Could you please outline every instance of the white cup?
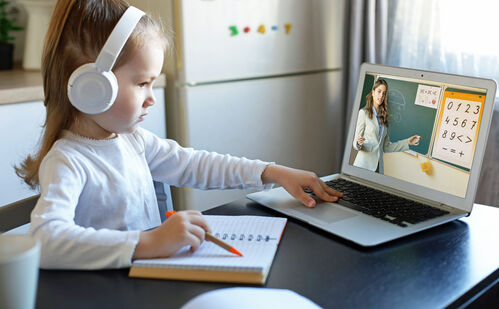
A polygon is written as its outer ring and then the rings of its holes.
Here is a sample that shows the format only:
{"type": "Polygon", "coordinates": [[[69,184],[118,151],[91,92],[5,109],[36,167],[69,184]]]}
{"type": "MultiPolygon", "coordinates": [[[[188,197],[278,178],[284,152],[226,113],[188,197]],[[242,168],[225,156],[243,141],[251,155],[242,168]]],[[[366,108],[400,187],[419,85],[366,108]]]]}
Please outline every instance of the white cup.
{"type": "Polygon", "coordinates": [[[40,244],[33,238],[26,235],[2,234],[0,237],[0,308],[27,308],[31,309],[34,308],[36,296],[39,269],[40,249],[40,244]]]}

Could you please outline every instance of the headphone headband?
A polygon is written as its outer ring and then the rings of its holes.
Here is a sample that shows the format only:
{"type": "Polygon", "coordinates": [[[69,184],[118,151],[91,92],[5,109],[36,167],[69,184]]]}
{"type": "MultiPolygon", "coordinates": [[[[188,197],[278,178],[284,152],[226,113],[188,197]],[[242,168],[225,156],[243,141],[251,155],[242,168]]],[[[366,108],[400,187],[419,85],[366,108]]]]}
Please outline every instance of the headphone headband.
{"type": "Polygon", "coordinates": [[[98,69],[102,72],[112,71],[111,70],[123,47],[134,29],[142,17],[146,13],[130,5],[123,14],[118,22],[115,26],[99,54],[95,63],[98,69]]]}
{"type": "Polygon", "coordinates": [[[72,105],[83,113],[92,114],[102,113],[111,107],[117,97],[118,89],[118,83],[116,78],[111,70],[122,49],[129,37],[141,18],[145,13],[131,5],[123,14],[112,31],[99,54],[95,63],[88,63],[81,66],[72,73],[68,81],[67,89],[68,97],[72,105]]]}

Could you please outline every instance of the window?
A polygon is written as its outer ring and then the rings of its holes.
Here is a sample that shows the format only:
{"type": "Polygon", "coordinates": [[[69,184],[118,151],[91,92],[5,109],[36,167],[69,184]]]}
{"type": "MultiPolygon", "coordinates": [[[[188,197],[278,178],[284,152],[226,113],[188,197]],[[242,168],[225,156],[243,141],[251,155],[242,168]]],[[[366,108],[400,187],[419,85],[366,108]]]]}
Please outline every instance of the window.
{"type": "MultiPolygon", "coordinates": [[[[392,65],[489,78],[499,81],[499,1],[483,0],[420,0],[416,1],[396,0],[389,0],[388,29],[387,64],[392,65]]],[[[499,106],[498,102],[499,94],[496,93],[496,107],[499,106]]]]}

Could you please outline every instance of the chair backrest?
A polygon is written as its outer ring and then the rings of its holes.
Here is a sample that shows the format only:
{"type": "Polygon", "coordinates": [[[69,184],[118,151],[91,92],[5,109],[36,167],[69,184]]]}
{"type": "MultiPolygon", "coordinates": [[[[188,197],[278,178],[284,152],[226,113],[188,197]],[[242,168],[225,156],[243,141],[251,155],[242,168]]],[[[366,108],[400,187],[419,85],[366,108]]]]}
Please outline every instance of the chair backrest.
{"type": "Polygon", "coordinates": [[[30,215],[38,199],[39,195],[37,195],[15,202],[5,206],[0,207],[0,232],[5,232],[18,227],[26,224],[30,222],[30,215]]]}
{"type": "MultiPolygon", "coordinates": [[[[5,232],[26,224],[30,222],[30,215],[40,195],[36,195],[31,197],[18,201],[2,207],[0,207],[0,232],[5,232]]],[[[173,208],[172,200],[169,185],[159,182],[154,182],[159,211],[162,223],[166,218],[165,211],[171,211],[173,208]]]]}
{"type": "Polygon", "coordinates": [[[166,211],[171,211],[173,210],[173,206],[170,188],[170,186],[166,184],[159,182],[154,181],[154,184],[158,205],[159,210],[161,219],[162,222],[166,220],[166,211]]]}

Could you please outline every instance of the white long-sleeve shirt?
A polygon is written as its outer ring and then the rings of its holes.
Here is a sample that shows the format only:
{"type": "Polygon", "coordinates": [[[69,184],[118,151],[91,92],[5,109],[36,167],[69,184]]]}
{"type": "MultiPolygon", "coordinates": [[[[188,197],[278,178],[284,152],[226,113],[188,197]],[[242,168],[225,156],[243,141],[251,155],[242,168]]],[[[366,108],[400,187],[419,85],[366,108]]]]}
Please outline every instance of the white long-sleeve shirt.
{"type": "Polygon", "coordinates": [[[40,264],[42,268],[86,269],[118,268],[131,266],[131,259],[141,231],[160,225],[160,217],[152,179],[176,186],[187,186],[204,189],[249,188],[265,188],[261,180],[261,175],[268,163],[260,161],[180,147],[175,141],[161,139],[144,129],[139,128],[134,134],[119,134],[116,138],[107,140],[93,140],[65,131],[62,138],[57,141],[43,160],[39,171],[40,197],[31,215],[30,233],[40,240],[42,246],[40,264]]]}

